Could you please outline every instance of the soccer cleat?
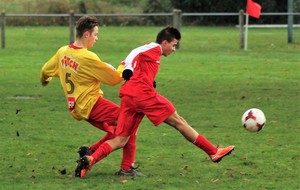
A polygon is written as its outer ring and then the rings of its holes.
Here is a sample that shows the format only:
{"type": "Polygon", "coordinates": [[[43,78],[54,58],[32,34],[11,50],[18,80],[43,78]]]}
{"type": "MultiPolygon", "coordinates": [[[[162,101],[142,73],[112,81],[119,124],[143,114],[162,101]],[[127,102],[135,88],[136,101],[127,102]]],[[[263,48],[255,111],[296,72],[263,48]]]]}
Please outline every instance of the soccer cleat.
{"type": "Polygon", "coordinates": [[[123,176],[140,176],[144,175],[142,173],[137,171],[135,168],[131,168],[130,170],[125,171],[121,169],[117,172],[116,171],[116,175],[123,176]]]}
{"type": "Polygon", "coordinates": [[[211,160],[216,163],[220,162],[222,159],[224,157],[228,155],[233,151],[235,147],[232,145],[230,146],[229,146],[225,148],[217,148],[217,150],[216,154],[212,155],[210,155],[211,160]]]}
{"type": "Polygon", "coordinates": [[[84,167],[81,161],[80,160],[82,159],[80,159],[76,161],[77,163],[77,165],[75,171],[75,177],[81,177],[81,171],[84,167]]]}
{"type": "Polygon", "coordinates": [[[90,156],[91,155],[91,151],[89,147],[87,146],[81,146],[78,151],[79,155],[79,159],[80,158],[86,155],[90,156]]]}
{"type": "Polygon", "coordinates": [[[90,170],[92,166],[93,162],[93,157],[91,156],[84,156],[80,158],[77,162],[78,163],[77,166],[75,170],[75,177],[78,177],[83,178],[88,170],[90,170]]]}

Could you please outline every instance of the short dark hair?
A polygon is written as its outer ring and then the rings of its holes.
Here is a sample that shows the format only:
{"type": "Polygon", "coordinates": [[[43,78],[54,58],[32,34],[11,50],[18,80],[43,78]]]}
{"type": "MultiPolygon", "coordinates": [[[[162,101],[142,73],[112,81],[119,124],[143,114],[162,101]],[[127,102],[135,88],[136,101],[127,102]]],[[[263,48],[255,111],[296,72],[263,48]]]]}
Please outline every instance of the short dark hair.
{"type": "Polygon", "coordinates": [[[175,28],[170,26],[168,26],[166,27],[159,32],[156,38],[156,43],[160,44],[161,43],[165,40],[168,40],[166,41],[170,42],[174,39],[177,39],[179,41],[181,39],[181,35],[179,31],[175,28]]]}
{"type": "Polygon", "coordinates": [[[84,16],[82,17],[77,21],[76,26],[76,37],[82,37],[84,33],[84,32],[88,31],[92,32],[92,31],[95,26],[98,26],[98,22],[96,17],[92,16],[84,16]]]}

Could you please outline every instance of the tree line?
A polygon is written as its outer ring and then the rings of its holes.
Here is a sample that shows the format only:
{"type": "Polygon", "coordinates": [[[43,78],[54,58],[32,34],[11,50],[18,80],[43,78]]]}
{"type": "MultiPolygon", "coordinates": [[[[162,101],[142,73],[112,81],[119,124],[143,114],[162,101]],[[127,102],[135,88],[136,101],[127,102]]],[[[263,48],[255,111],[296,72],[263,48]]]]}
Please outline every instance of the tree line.
{"type": "MultiPolygon", "coordinates": [[[[238,12],[242,9],[246,11],[247,0],[241,0],[237,1],[231,0],[182,0],[178,1],[168,0],[148,0],[146,3],[147,7],[144,11],[149,13],[154,12],[169,12],[173,9],[179,9],[183,12],[192,13],[219,13],[217,12],[232,13],[238,12]]],[[[196,24],[209,25],[226,25],[237,24],[237,17],[187,17],[184,21],[185,24],[190,24],[192,25],[196,24]]],[[[277,13],[286,13],[288,9],[288,0],[252,0],[261,5],[262,9],[262,13],[266,13],[270,12],[277,13]]],[[[282,24],[287,22],[287,16],[278,15],[276,16],[262,16],[259,20],[251,18],[253,22],[264,24],[264,23],[271,24],[282,24]]],[[[300,12],[300,0],[293,0],[293,8],[294,12],[300,12]]],[[[156,18],[156,22],[160,22],[156,18]]],[[[300,19],[295,19],[299,21],[300,19]]]]}
{"type": "MultiPolygon", "coordinates": [[[[238,13],[241,9],[245,10],[246,6],[247,0],[179,0],[100,0],[49,0],[45,3],[39,0],[23,0],[22,2],[14,0],[7,2],[4,0],[0,0],[0,1],[5,1],[5,13],[35,13],[39,14],[62,13],[69,13],[72,9],[76,15],[76,13],[86,14],[101,13],[107,13],[111,14],[118,13],[170,13],[175,9],[180,9],[184,13],[238,13]],[[10,10],[10,7],[14,7],[15,8],[10,10]]],[[[168,23],[172,23],[172,17],[163,17],[153,16],[151,17],[104,17],[98,18],[103,25],[164,25],[168,23]]],[[[68,25],[68,17],[30,17],[7,17],[7,25],[68,25]]],[[[183,17],[183,25],[236,25],[239,19],[235,16],[194,16],[192,17],[183,17]]],[[[287,0],[253,0],[261,5],[263,13],[271,12],[278,13],[287,12],[287,0]]],[[[259,19],[255,19],[251,18],[253,22],[264,24],[285,24],[287,21],[287,15],[277,15],[275,16],[263,16],[259,19]]],[[[293,0],[293,6],[294,12],[300,12],[300,0],[293,0]]],[[[296,17],[295,21],[296,23],[300,21],[299,16],[294,16],[296,17]]]]}

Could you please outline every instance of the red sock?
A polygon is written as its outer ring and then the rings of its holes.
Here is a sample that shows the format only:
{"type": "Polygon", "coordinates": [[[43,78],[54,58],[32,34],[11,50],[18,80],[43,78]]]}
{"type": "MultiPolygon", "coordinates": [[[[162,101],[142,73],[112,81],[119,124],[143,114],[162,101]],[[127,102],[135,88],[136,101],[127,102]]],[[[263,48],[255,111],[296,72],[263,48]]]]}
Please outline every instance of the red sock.
{"type": "Polygon", "coordinates": [[[99,146],[105,142],[107,140],[111,139],[115,137],[115,135],[111,133],[107,133],[104,137],[102,137],[99,141],[94,144],[90,146],[91,154],[95,152],[99,147],[99,146]]]}
{"type": "Polygon", "coordinates": [[[112,150],[111,146],[107,143],[106,142],[100,145],[100,146],[91,156],[94,158],[93,163],[95,163],[101,160],[111,153],[112,151],[112,150]]]}
{"type": "Polygon", "coordinates": [[[200,148],[204,151],[209,155],[213,155],[216,154],[217,150],[217,148],[213,145],[203,136],[199,134],[197,138],[194,143],[196,146],[200,148]]]}
{"type": "Polygon", "coordinates": [[[130,170],[133,165],[135,161],[136,145],[136,135],[134,134],[135,135],[131,135],[127,143],[123,148],[123,157],[121,165],[121,169],[125,171],[126,171],[130,170]]]}

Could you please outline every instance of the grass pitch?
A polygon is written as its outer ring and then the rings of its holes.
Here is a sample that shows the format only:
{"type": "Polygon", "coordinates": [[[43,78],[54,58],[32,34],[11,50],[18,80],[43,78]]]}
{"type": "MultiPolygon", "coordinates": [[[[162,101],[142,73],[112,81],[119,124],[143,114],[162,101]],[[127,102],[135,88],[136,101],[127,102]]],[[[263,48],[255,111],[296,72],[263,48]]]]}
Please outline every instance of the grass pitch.
{"type": "MultiPolygon", "coordinates": [[[[189,143],[178,133],[164,124],[156,128],[145,118],[141,125],[138,136],[136,162],[141,165],[140,171],[147,176],[136,178],[121,178],[113,174],[118,170],[122,151],[115,152],[92,168],[85,179],[78,179],[73,176],[76,163],[78,146],[88,145],[98,140],[104,133],[83,121],[79,122],[73,119],[68,112],[66,101],[57,78],[48,87],[42,87],[39,82],[39,71],[42,66],[60,47],[69,43],[68,27],[8,27],[6,31],[6,49],[0,49],[0,97],[2,102],[0,112],[0,138],[1,144],[0,189],[107,189],[216,189],[284,189],[291,190],[300,188],[299,160],[300,96],[299,44],[288,44],[286,29],[249,29],[248,51],[239,49],[239,32],[237,28],[201,27],[183,27],[180,48],[177,52],[167,58],[163,57],[160,71],[157,77],[157,90],[172,101],[180,114],[198,131],[214,143],[223,146],[231,144],[236,145],[236,150],[218,164],[211,163],[206,154],[189,143]],[[251,133],[242,128],[240,119],[243,113],[252,106],[263,110],[267,119],[266,127],[259,133],[251,133]]],[[[92,49],[102,60],[117,66],[133,48],[155,39],[155,34],[161,29],[157,27],[101,27],[98,41],[92,49]]],[[[119,86],[113,87],[102,85],[106,98],[119,103],[118,92],[119,86]]]]}

